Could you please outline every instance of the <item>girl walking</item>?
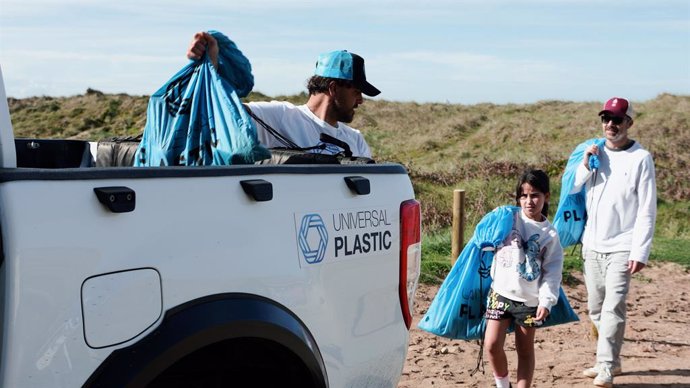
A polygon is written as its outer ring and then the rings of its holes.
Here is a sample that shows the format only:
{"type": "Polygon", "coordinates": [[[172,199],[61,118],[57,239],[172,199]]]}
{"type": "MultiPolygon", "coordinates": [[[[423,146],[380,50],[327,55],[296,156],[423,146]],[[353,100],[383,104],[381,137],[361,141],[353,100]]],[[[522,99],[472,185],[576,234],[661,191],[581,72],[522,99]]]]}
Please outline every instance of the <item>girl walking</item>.
{"type": "Polygon", "coordinates": [[[507,332],[514,324],[515,334],[515,346],[518,358],[517,373],[517,388],[525,388],[531,386],[535,365],[534,341],[536,328],[542,325],[549,315],[551,309],[558,301],[562,275],[563,259],[563,251],[556,231],[547,218],[550,194],[548,174],[540,170],[529,169],[520,177],[516,189],[516,201],[521,210],[515,214],[512,230],[503,242],[503,246],[496,251],[491,269],[492,283],[487,300],[486,321],[486,330],[484,343],[494,375],[497,388],[511,388],[507,359],[504,347],[507,332]]]}

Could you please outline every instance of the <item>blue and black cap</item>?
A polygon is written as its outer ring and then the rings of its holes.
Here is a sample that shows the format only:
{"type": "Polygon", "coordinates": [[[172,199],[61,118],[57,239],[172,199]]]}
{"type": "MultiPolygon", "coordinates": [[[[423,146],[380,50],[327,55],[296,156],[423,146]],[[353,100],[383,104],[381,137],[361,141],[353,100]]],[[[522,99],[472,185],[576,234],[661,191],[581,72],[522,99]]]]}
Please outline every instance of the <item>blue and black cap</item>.
{"type": "Polygon", "coordinates": [[[364,67],[364,59],[358,55],[344,50],[338,50],[325,53],[319,55],[314,74],[323,77],[350,80],[356,88],[357,88],[364,94],[372,97],[380,94],[380,90],[369,83],[366,79],[364,67]]]}

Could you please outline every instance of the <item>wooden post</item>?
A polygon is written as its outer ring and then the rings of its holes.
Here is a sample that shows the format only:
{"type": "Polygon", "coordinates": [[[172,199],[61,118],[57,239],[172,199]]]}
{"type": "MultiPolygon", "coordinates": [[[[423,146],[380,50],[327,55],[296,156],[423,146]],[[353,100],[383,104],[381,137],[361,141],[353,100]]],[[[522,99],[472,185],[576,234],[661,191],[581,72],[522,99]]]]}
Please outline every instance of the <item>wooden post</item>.
{"type": "Polygon", "coordinates": [[[451,258],[451,264],[454,265],[464,245],[464,232],[465,214],[464,210],[465,206],[465,191],[460,189],[455,189],[453,193],[452,227],[451,236],[452,247],[451,258]]]}

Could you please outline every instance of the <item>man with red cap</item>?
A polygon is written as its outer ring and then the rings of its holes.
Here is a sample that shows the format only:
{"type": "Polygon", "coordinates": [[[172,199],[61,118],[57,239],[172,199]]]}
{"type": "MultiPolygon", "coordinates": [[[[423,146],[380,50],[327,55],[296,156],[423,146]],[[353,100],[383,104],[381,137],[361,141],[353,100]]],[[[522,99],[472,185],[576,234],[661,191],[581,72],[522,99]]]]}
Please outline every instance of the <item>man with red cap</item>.
{"type": "Polygon", "coordinates": [[[594,386],[612,387],[613,377],[622,373],[620,357],[626,321],[626,299],[629,289],[631,275],[643,269],[648,261],[655,226],[657,201],[654,163],[651,154],[629,136],[628,130],[633,126],[635,113],[630,102],[624,98],[614,97],[606,102],[599,113],[605,142],[604,147],[591,146],[585,150],[584,163],[577,169],[573,193],[585,186],[587,219],[582,239],[583,268],[588,297],[589,316],[598,332],[596,359],[594,366],[582,372],[585,376],[594,378],[594,386]],[[589,157],[594,154],[599,156],[599,169],[589,170],[589,157]]]}
{"type": "MultiPolygon", "coordinates": [[[[335,154],[343,150],[339,147],[322,141],[321,135],[326,134],[347,144],[354,156],[371,157],[371,151],[360,131],[346,124],[352,122],[357,107],[363,103],[362,94],[373,97],[381,92],[366,80],[363,58],[356,54],[343,50],[321,53],[316,63],[314,73],[308,81],[309,98],[306,104],[297,106],[285,101],[253,102],[245,104],[256,125],[259,141],[267,147],[307,148],[312,152],[335,154]]],[[[214,37],[205,31],[195,34],[187,52],[187,58],[195,60],[207,53],[216,70],[218,67],[218,45],[214,37]]]]}

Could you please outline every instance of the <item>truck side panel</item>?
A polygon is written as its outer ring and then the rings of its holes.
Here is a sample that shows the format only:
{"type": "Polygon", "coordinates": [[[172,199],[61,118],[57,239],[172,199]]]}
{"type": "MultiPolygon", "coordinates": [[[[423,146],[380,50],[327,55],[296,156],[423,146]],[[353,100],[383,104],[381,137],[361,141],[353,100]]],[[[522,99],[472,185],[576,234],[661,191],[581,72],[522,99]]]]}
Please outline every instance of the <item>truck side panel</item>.
{"type": "Polygon", "coordinates": [[[309,328],[322,354],[331,387],[395,387],[404,363],[408,335],[402,318],[398,294],[399,206],[402,201],[415,197],[406,174],[378,174],[374,168],[362,168],[356,175],[369,179],[372,193],[357,196],[343,180],[353,172],[271,173],[271,169],[256,168],[256,174],[249,173],[191,177],[128,177],[126,172],[75,180],[52,171],[53,179],[5,179],[0,185],[0,213],[4,258],[2,266],[5,323],[2,350],[2,386],[80,386],[110,353],[139,341],[155,330],[162,317],[133,338],[119,332],[135,307],[83,297],[85,280],[98,275],[150,267],[159,274],[163,313],[193,299],[215,294],[242,293],[257,295],[288,307],[309,328]],[[132,212],[113,213],[97,199],[93,188],[126,187],[136,193],[136,206],[132,212]],[[109,312],[109,327],[84,327],[84,303],[103,303],[92,311],[107,311],[112,305],[123,312],[109,312]],[[272,200],[258,202],[246,194],[239,181],[262,179],[272,184],[272,200]],[[87,344],[84,333],[95,333],[96,338],[125,338],[123,343],[94,347],[87,344]],[[376,237],[379,249],[372,249],[376,237]],[[376,212],[377,224],[371,220],[376,212]]]}

